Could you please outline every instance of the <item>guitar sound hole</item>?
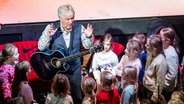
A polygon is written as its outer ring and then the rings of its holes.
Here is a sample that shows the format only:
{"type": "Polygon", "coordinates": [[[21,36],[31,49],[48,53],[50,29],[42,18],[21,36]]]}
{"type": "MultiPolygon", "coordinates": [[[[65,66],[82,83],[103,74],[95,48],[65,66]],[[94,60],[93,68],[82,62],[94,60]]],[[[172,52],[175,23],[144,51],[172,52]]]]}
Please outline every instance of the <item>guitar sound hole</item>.
{"type": "Polygon", "coordinates": [[[55,61],[55,65],[56,67],[60,67],[61,65],[60,61],[55,61]]]}
{"type": "Polygon", "coordinates": [[[52,60],[52,65],[57,68],[59,68],[61,66],[61,62],[59,60],[55,59],[52,60]]]}

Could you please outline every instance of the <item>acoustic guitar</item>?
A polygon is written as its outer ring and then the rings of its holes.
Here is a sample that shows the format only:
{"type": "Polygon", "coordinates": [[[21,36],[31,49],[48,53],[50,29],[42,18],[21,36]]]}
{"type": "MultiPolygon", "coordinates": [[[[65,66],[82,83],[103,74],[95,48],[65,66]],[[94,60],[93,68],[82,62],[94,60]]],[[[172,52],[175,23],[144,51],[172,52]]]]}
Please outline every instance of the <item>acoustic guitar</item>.
{"type": "Polygon", "coordinates": [[[30,59],[32,66],[35,72],[38,76],[40,78],[43,80],[51,80],[55,75],[55,74],[59,72],[64,73],[69,73],[71,72],[69,64],[66,63],[76,58],[81,57],[88,54],[92,54],[93,53],[102,51],[104,48],[102,44],[100,44],[98,45],[93,47],[86,51],[79,53],[73,55],[67,56],[67,52],[62,48],[58,48],[58,49],[54,51],[48,50],[42,51],[38,51],[32,54],[31,58],[30,59]]]}

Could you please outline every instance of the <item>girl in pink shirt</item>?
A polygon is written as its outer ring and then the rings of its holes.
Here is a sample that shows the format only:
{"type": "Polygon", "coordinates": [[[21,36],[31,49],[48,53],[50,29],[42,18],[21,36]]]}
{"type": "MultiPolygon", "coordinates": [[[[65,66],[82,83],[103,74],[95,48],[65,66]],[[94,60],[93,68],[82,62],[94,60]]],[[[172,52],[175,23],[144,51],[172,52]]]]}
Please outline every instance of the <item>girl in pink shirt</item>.
{"type": "Polygon", "coordinates": [[[12,44],[8,43],[3,47],[1,58],[0,56],[0,102],[2,103],[6,103],[9,98],[10,100],[11,96],[11,87],[14,77],[14,72],[15,64],[19,61],[17,61],[19,57],[18,48],[12,44]]]}

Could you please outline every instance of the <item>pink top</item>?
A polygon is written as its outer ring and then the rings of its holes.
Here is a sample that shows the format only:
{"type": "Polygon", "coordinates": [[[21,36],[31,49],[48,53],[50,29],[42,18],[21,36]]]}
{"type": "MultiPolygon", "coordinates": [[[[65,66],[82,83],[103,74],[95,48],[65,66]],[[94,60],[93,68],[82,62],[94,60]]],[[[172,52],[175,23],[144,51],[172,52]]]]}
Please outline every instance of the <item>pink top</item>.
{"type": "Polygon", "coordinates": [[[15,65],[2,64],[2,66],[0,68],[0,88],[1,86],[0,91],[1,91],[3,95],[0,95],[1,96],[3,96],[3,99],[0,100],[6,101],[11,98],[11,86],[13,82],[14,76],[14,71],[15,65]]]}
{"type": "Polygon", "coordinates": [[[34,101],[32,88],[30,86],[27,81],[21,81],[20,86],[20,90],[18,94],[18,96],[19,96],[23,97],[24,103],[27,104],[31,104],[32,101],[34,101]]]}

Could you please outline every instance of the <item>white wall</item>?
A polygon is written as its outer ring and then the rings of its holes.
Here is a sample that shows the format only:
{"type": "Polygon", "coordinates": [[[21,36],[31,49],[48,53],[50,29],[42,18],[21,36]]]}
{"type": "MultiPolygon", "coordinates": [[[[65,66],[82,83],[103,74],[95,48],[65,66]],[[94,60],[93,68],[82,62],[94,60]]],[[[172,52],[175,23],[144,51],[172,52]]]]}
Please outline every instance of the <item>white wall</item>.
{"type": "Polygon", "coordinates": [[[102,19],[122,18],[137,17],[142,17],[161,16],[180,15],[184,15],[184,0],[0,0],[0,23],[5,24],[19,23],[38,22],[44,22],[56,20],[58,19],[57,14],[57,9],[59,5],[70,3],[73,6],[76,12],[76,15],[75,20],[102,19]]]}

